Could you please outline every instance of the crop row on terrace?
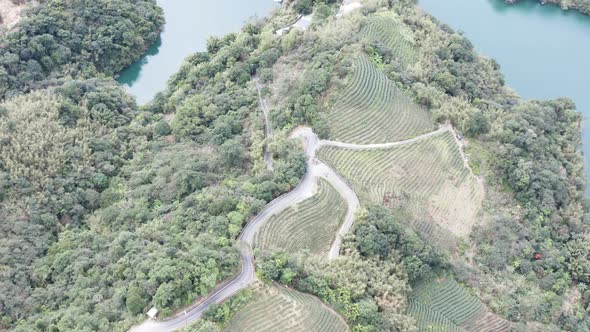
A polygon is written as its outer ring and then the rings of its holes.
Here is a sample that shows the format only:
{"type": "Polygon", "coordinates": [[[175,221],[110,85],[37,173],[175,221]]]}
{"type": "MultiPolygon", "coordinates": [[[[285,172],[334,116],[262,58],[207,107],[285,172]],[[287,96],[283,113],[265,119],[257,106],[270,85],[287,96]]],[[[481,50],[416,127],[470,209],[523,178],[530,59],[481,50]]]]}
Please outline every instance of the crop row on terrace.
{"type": "Polygon", "coordinates": [[[255,246],[264,250],[279,250],[293,253],[302,250],[309,250],[310,253],[317,254],[327,253],[336,235],[339,226],[344,219],[347,209],[346,203],[337,191],[327,181],[320,179],[318,185],[318,192],[310,198],[294,206],[288,208],[268,220],[257,233],[255,239],[255,246]]]}
{"type": "Polygon", "coordinates": [[[473,317],[461,324],[461,328],[466,331],[471,332],[506,332],[510,331],[511,327],[511,323],[508,321],[492,313],[492,312],[487,311],[479,315],[473,317]]]}
{"type": "Polygon", "coordinates": [[[404,67],[415,63],[418,57],[417,51],[409,32],[404,29],[400,18],[391,12],[382,12],[368,17],[361,30],[361,35],[367,38],[371,42],[389,50],[392,54],[404,67]]]}
{"type": "Polygon", "coordinates": [[[450,320],[440,313],[430,309],[430,307],[418,302],[414,301],[409,304],[408,312],[416,319],[417,331],[442,332],[461,332],[462,330],[450,320]]]}
{"type": "Polygon", "coordinates": [[[464,287],[459,284],[450,276],[441,280],[432,280],[416,286],[410,297],[412,303],[416,303],[426,308],[427,310],[440,315],[454,324],[459,325],[465,322],[471,318],[485,311],[484,305],[476,297],[471,295],[464,287]]]}
{"type": "Polygon", "coordinates": [[[331,139],[343,142],[363,144],[392,142],[420,135],[431,130],[433,126],[429,113],[426,109],[416,104],[407,96],[384,74],[373,65],[370,60],[363,56],[359,56],[353,62],[352,74],[346,87],[335,96],[337,100],[332,111],[328,113],[328,121],[331,139]]]}
{"type": "Polygon", "coordinates": [[[266,286],[261,290],[257,291],[256,299],[236,314],[224,331],[229,332],[252,332],[298,331],[305,332],[311,331],[324,332],[343,332],[349,330],[344,320],[315,297],[278,285],[266,286]]]}
{"type": "Polygon", "coordinates": [[[434,332],[453,331],[484,332],[504,332],[510,329],[510,322],[490,312],[477,297],[469,293],[467,289],[458,283],[451,277],[446,277],[442,279],[434,279],[416,286],[410,297],[409,313],[417,320],[418,331],[430,331],[434,332]]]}
{"type": "MultiPolygon", "coordinates": [[[[382,204],[392,208],[401,208],[408,212],[417,228],[426,236],[440,234],[439,228],[452,235],[461,236],[467,235],[474,223],[483,198],[482,188],[466,167],[452,133],[447,131],[437,135],[424,138],[418,141],[386,149],[356,150],[329,146],[321,148],[317,155],[336,170],[349,181],[362,199],[371,204],[382,204]]],[[[442,239],[453,240],[446,233],[442,239]]]]}

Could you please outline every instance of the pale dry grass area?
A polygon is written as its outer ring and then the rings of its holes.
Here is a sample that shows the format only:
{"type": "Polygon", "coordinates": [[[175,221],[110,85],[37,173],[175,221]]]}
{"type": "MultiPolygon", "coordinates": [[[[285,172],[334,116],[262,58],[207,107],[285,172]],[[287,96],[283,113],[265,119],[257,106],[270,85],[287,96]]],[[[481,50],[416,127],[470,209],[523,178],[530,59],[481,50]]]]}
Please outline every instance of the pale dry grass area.
{"type": "Polygon", "coordinates": [[[468,236],[477,220],[477,216],[481,208],[484,196],[484,194],[479,187],[470,182],[467,182],[457,186],[452,183],[448,183],[442,187],[440,191],[431,197],[428,209],[435,221],[440,225],[459,237],[468,236]]]}
{"type": "Polygon", "coordinates": [[[18,5],[12,2],[12,0],[0,0],[0,28],[4,30],[5,29],[7,30],[13,27],[21,18],[21,12],[28,4],[24,4],[18,5]]]}

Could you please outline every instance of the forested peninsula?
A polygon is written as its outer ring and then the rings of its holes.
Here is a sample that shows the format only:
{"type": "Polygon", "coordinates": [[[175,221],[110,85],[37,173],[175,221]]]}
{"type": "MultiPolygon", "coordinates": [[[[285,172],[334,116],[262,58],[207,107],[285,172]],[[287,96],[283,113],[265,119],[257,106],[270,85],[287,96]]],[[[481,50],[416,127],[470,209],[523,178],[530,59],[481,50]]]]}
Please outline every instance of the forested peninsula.
{"type": "MultiPolygon", "coordinates": [[[[434,323],[443,331],[590,331],[590,227],[580,144],[580,114],[571,100],[525,101],[505,85],[498,63],[477,53],[468,39],[418,8],[414,1],[361,0],[351,11],[339,12],[343,3],[333,0],[290,0],[267,18],[249,20],[239,32],[208,39],[207,50],[189,56],[161,93],[141,107],[111,78],[156,40],[164,19],[154,0],[40,1],[0,42],[0,126],[0,329],[19,331],[123,331],[142,321],[150,307],[158,308],[161,319],[205,296],[240,272],[238,238],[244,226],[270,202],[297,187],[308,170],[302,142],[289,138],[294,129],[309,126],[321,139],[358,144],[404,143],[388,149],[360,151],[333,146],[320,147],[316,157],[337,172],[359,196],[361,206],[335,260],[284,240],[271,247],[255,241],[257,289],[249,289],[212,308],[189,331],[216,331],[254,324],[248,311],[266,301],[259,288],[276,287],[285,292],[276,308],[288,308],[301,299],[334,312],[331,325],[356,331],[427,331],[434,323]],[[302,14],[312,15],[308,29],[293,28],[280,35],[276,31],[294,22],[302,14]],[[273,137],[266,137],[260,99],[268,101],[273,137]],[[271,168],[265,160],[265,150],[273,160],[271,168]]],[[[297,240],[301,242],[322,234],[331,241],[335,235],[317,227],[297,240]]],[[[336,197],[325,193],[316,200],[336,197]]]]}

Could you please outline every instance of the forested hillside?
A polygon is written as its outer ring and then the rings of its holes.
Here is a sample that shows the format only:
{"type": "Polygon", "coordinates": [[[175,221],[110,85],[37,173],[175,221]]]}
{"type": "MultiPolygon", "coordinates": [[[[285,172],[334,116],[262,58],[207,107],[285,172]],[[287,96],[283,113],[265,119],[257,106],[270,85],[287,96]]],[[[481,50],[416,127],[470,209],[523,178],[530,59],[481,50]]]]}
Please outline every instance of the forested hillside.
{"type": "Polygon", "coordinates": [[[3,326],[25,331],[32,330],[71,331],[120,330],[129,326],[146,309],[155,304],[165,314],[209,292],[217,283],[231,276],[238,268],[238,254],[233,241],[244,223],[270,200],[295,186],[305,169],[304,160],[292,141],[277,141],[273,146],[276,170],[271,174],[253,165],[262,159],[256,121],[252,117],[257,106],[256,92],[249,80],[252,68],[268,66],[274,55],[255,50],[260,42],[258,27],[254,23],[248,32],[228,36],[216,43],[208,54],[195,54],[172,80],[173,93],[165,93],[146,110],[139,109],[131,98],[111,80],[67,80],[62,84],[9,99],[1,107],[0,125],[2,129],[0,163],[3,192],[0,210],[2,214],[2,291],[0,297],[3,326]]]}
{"type": "Polygon", "coordinates": [[[27,14],[12,31],[0,37],[0,74],[0,98],[8,97],[37,88],[58,83],[63,78],[91,78],[100,74],[111,76],[117,73],[140,56],[158,37],[163,24],[163,13],[154,0],[125,1],[121,0],[102,0],[98,1],[84,0],[44,0],[28,10],[27,14]]]}
{"type": "MultiPolygon", "coordinates": [[[[240,32],[208,39],[207,51],[191,54],[151,103],[141,107],[110,78],[140,55],[161,31],[162,13],[153,0],[43,1],[2,41],[0,76],[0,280],[0,329],[19,331],[121,331],[142,320],[147,309],[156,306],[162,318],[206,295],[240,271],[237,238],[244,226],[271,200],[295,188],[307,170],[301,142],[288,138],[294,127],[309,126],[321,137],[370,143],[412,139],[436,129],[439,135],[399,148],[365,152],[332,153],[326,146],[318,151],[318,158],[338,157],[345,170],[340,177],[357,187],[362,205],[337,259],[329,260],[302,248],[296,255],[271,248],[255,250],[257,275],[300,291],[280,289],[251,301],[248,290],[212,309],[192,331],[215,331],[238,324],[231,317],[243,321],[251,308],[267,308],[264,297],[277,301],[275,310],[289,300],[296,310],[343,329],[342,316],[352,331],[419,331],[434,322],[475,332],[483,323],[519,331],[590,330],[590,236],[580,151],[580,116],[571,100],[524,101],[506,87],[497,62],[479,55],[467,38],[419,10],[413,1],[364,0],[361,8],[336,18],[339,3],[328,0],[292,0],[267,19],[249,21],[240,32]],[[266,140],[254,78],[264,85],[260,94],[268,100],[274,136],[266,140]],[[306,31],[294,29],[280,36],[274,31],[301,13],[312,13],[312,23],[306,31]],[[447,232],[445,247],[431,237],[433,229],[447,232]],[[266,145],[274,162],[270,170],[263,158],[266,145]],[[461,201],[463,185],[477,195],[461,201]],[[378,171],[367,173],[363,163],[374,165],[378,171]],[[445,306],[451,299],[463,305],[445,306]]],[[[248,323],[269,326],[264,320],[248,323]]]]}

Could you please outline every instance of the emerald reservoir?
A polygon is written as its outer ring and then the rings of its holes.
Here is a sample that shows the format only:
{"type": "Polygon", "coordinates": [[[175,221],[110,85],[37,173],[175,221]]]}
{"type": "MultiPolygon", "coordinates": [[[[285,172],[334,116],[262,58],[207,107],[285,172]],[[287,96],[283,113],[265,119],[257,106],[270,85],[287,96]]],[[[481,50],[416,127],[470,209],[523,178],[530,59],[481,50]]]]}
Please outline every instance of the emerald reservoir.
{"type": "Polygon", "coordinates": [[[579,111],[583,113],[585,118],[583,133],[583,149],[585,157],[586,178],[589,179],[590,170],[588,159],[590,155],[590,123],[587,118],[590,113],[590,32],[590,17],[574,11],[565,11],[554,5],[542,5],[532,0],[525,0],[513,5],[508,5],[501,0],[419,0],[419,6],[439,20],[464,33],[472,42],[479,52],[496,60],[500,64],[508,86],[526,99],[550,99],[558,97],[569,97],[573,99],[579,111]]]}
{"type": "Polygon", "coordinates": [[[158,42],[147,50],[143,57],[119,74],[117,81],[126,87],[131,94],[135,96],[140,104],[150,101],[156,93],[164,89],[168,78],[177,71],[185,57],[197,51],[205,51],[207,39],[211,36],[222,36],[228,33],[239,31],[246,21],[253,16],[264,17],[278,5],[272,0],[224,0],[206,1],[184,0],[157,0],[158,4],[164,9],[166,24],[158,42]]]}

